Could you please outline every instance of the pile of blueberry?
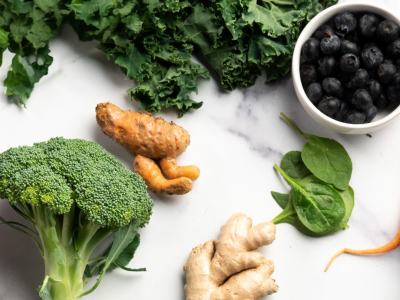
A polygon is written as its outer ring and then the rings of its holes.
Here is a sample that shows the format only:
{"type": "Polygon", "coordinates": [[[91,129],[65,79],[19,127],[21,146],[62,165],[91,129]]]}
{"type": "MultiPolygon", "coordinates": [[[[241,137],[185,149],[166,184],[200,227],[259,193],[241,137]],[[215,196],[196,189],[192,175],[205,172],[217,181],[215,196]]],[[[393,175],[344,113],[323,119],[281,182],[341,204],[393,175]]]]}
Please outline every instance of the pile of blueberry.
{"type": "Polygon", "coordinates": [[[306,93],[311,102],[324,114],[339,121],[354,124],[370,123],[377,114],[377,109],[384,109],[400,103],[400,48],[399,27],[395,22],[388,20],[383,20],[378,16],[370,13],[360,14],[360,18],[348,12],[337,14],[327,25],[321,26],[304,44],[302,48],[302,63],[300,69],[301,80],[306,93]]]}

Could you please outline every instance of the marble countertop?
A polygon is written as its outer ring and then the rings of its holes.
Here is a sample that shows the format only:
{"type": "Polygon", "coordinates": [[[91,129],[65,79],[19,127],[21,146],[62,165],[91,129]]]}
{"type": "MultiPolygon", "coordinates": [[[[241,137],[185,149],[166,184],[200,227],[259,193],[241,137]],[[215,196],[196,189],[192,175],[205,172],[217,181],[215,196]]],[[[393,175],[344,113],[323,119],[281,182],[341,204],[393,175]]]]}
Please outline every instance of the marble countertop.
{"type": "MultiPolygon", "coordinates": [[[[278,114],[284,111],[303,131],[335,139],[344,145],[352,159],[354,167],[351,184],[355,191],[356,204],[347,230],[319,239],[305,237],[289,224],[278,224],[275,243],[259,250],[266,257],[275,262],[275,271],[272,276],[280,287],[279,292],[266,298],[270,300],[306,299],[311,300],[362,299],[367,300],[384,299],[397,300],[400,296],[400,249],[386,254],[367,257],[342,255],[325,274],[323,270],[331,255],[343,247],[372,248],[385,244],[395,236],[400,224],[400,119],[379,132],[373,133],[371,139],[365,135],[354,136],[342,135],[323,128],[307,115],[296,97],[291,78],[287,77],[275,83],[265,85],[265,78],[259,78],[255,86],[230,92],[221,90],[214,79],[201,80],[199,87],[200,93],[192,98],[204,102],[203,107],[179,119],[175,111],[167,110],[157,115],[173,121],[187,129],[191,136],[191,146],[178,158],[180,165],[195,164],[201,168],[201,176],[190,193],[183,196],[159,196],[152,194],[155,203],[153,215],[149,225],[141,231],[141,244],[130,267],[135,268],[146,267],[148,272],[133,274],[117,270],[105,276],[99,288],[84,299],[91,300],[115,299],[122,300],[164,299],[185,300],[183,267],[192,247],[218,237],[220,228],[234,212],[243,212],[252,218],[255,224],[273,219],[281,210],[270,196],[270,191],[286,192],[290,189],[273,169],[273,163],[280,163],[283,154],[291,150],[300,150],[306,141],[290,129],[278,114]]],[[[59,136],[91,140],[99,143],[131,169],[134,158],[123,148],[104,135],[96,125],[94,109],[97,103],[110,101],[124,109],[138,110],[137,104],[129,102],[125,90],[132,86],[132,82],[125,80],[119,68],[90,43],[79,42],[77,37],[70,28],[64,27],[60,36],[51,45],[54,62],[48,75],[39,82],[27,104],[27,109],[8,102],[4,87],[0,87],[0,152],[21,145],[27,145],[59,136]]],[[[43,280],[44,269],[42,260],[33,243],[23,235],[5,226],[0,226],[0,300],[39,299],[36,290],[43,280]]],[[[0,201],[0,215],[10,220],[20,221],[20,217],[10,208],[6,201],[0,201]]],[[[368,1],[378,3],[395,11],[400,9],[400,2],[392,0],[368,1]]],[[[0,81],[4,80],[12,55],[6,52],[0,74],[0,81]]]]}

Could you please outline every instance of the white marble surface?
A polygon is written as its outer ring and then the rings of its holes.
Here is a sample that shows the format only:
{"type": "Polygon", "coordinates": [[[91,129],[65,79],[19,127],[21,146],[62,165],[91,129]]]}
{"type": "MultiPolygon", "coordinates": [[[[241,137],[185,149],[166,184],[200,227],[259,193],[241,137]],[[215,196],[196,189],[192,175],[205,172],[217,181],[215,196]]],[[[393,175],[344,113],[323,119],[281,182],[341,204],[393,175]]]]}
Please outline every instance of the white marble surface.
{"type": "MultiPolygon", "coordinates": [[[[291,150],[300,150],[305,142],[279,118],[280,111],[284,112],[306,132],[336,139],[344,145],[353,160],[354,170],[351,182],[356,194],[356,205],[347,230],[321,239],[306,238],[289,225],[278,224],[276,241],[270,246],[260,249],[263,255],[275,262],[276,269],[273,276],[280,287],[279,293],[266,298],[272,300],[306,299],[310,300],[357,299],[371,300],[380,299],[398,300],[400,296],[400,250],[371,257],[353,257],[346,254],[337,260],[327,274],[323,270],[330,256],[344,246],[358,248],[375,247],[387,243],[396,233],[400,225],[400,120],[369,137],[340,135],[321,127],[306,114],[296,98],[290,76],[273,84],[265,85],[262,77],[254,87],[228,92],[220,90],[214,79],[203,80],[199,85],[200,94],[193,98],[205,102],[202,108],[178,120],[174,111],[165,111],[157,115],[174,121],[188,130],[192,138],[191,144],[179,160],[180,164],[197,164],[203,171],[192,192],[183,196],[153,196],[155,203],[154,212],[150,224],[141,231],[142,242],[130,267],[147,267],[147,273],[132,274],[119,270],[105,276],[99,288],[84,299],[91,300],[115,299],[122,300],[166,299],[184,300],[184,275],[182,267],[193,247],[210,239],[217,238],[220,226],[235,212],[245,212],[256,223],[272,220],[281,210],[270,196],[270,191],[286,192],[288,188],[272,167],[274,163],[279,163],[283,154],[291,150]]],[[[132,168],[133,157],[124,149],[103,135],[96,124],[94,109],[97,103],[110,101],[124,109],[137,110],[137,105],[129,102],[125,90],[132,86],[132,82],[126,81],[118,68],[90,43],[81,43],[69,28],[64,28],[61,35],[51,45],[54,61],[49,74],[36,87],[25,109],[7,101],[4,88],[0,87],[0,152],[19,145],[28,145],[54,137],[81,138],[98,142],[123,162],[128,168],[132,168]]],[[[23,235],[5,226],[0,226],[0,300],[39,299],[35,290],[42,281],[44,269],[41,258],[33,243],[23,235]]],[[[0,215],[10,220],[20,220],[5,201],[0,201],[0,215]]],[[[396,11],[400,9],[400,3],[394,0],[375,1],[396,11]]],[[[6,53],[3,66],[0,70],[0,81],[5,78],[11,55],[6,53]]]]}

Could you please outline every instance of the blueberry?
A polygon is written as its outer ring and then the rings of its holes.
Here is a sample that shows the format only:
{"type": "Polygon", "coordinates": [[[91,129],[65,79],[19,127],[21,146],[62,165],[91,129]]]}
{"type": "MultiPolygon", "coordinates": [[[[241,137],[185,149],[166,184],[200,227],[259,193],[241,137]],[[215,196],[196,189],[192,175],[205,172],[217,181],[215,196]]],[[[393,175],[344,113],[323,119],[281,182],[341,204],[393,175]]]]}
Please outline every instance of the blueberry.
{"type": "Polygon", "coordinates": [[[400,103],[400,89],[397,89],[395,86],[391,85],[387,87],[387,98],[392,102],[400,103]]]}
{"type": "Polygon", "coordinates": [[[365,43],[362,47],[362,51],[363,50],[370,47],[375,47],[379,48],[377,44],[373,42],[369,42],[365,43]]]}
{"type": "Polygon", "coordinates": [[[366,117],[364,121],[364,123],[369,123],[376,117],[377,111],[377,107],[373,106],[370,107],[372,108],[370,108],[366,111],[365,112],[366,117]]]}
{"type": "Polygon", "coordinates": [[[320,27],[319,27],[315,33],[314,32],[313,37],[320,41],[325,37],[330,36],[334,33],[332,27],[328,25],[324,25],[320,27]]]}
{"type": "Polygon", "coordinates": [[[307,87],[306,93],[310,101],[315,105],[317,105],[321,99],[323,95],[322,87],[320,83],[316,82],[315,82],[311,84],[307,87]]]}
{"type": "Polygon", "coordinates": [[[377,30],[377,36],[381,41],[386,42],[390,42],[397,38],[399,30],[399,26],[394,22],[390,20],[386,20],[379,23],[377,30]]]}
{"type": "Polygon", "coordinates": [[[374,38],[375,37],[377,28],[380,22],[379,18],[376,15],[372,14],[367,14],[363,16],[362,16],[359,22],[359,31],[362,38],[366,40],[370,40],[374,38]]]}
{"type": "Polygon", "coordinates": [[[303,86],[308,87],[309,85],[317,80],[317,70],[315,66],[316,65],[310,64],[305,63],[301,65],[300,70],[300,75],[303,86]]]}
{"type": "Polygon", "coordinates": [[[399,59],[400,57],[400,38],[396,39],[387,46],[386,51],[389,56],[394,59],[399,59]]]}
{"type": "Polygon", "coordinates": [[[396,73],[393,77],[391,84],[397,88],[398,89],[400,89],[400,73],[398,73],[400,72],[396,73]]]}
{"type": "Polygon", "coordinates": [[[393,77],[396,72],[396,68],[394,64],[384,64],[384,63],[380,65],[377,71],[378,77],[381,83],[387,84],[391,81],[393,77]]]}
{"type": "Polygon", "coordinates": [[[334,119],[338,121],[342,121],[342,118],[343,120],[345,114],[347,113],[349,109],[349,105],[346,102],[342,101],[341,104],[339,111],[333,116],[334,119]]]}
{"type": "Polygon", "coordinates": [[[302,55],[305,61],[309,63],[316,63],[318,60],[320,52],[320,43],[317,39],[313,38],[309,38],[304,44],[302,48],[302,55]]]}
{"type": "Polygon", "coordinates": [[[354,105],[359,109],[363,111],[367,111],[373,104],[373,101],[367,90],[363,89],[358,89],[354,94],[352,102],[353,106],[354,105]]]}
{"type": "Polygon", "coordinates": [[[354,31],[357,25],[357,21],[355,17],[351,13],[347,12],[344,12],[339,14],[334,17],[334,25],[337,31],[343,34],[346,34],[350,32],[354,31]]]}
{"type": "Polygon", "coordinates": [[[371,97],[374,101],[378,99],[381,95],[383,92],[383,88],[380,82],[379,82],[376,80],[372,79],[368,81],[366,89],[371,96],[371,97]]]}
{"type": "Polygon", "coordinates": [[[359,45],[355,43],[348,40],[342,40],[341,42],[340,49],[340,53],[343,55],[349,53],[350,53],[354,54],[358,56],[360,53],[360,49],[359,45]]]}
{"type": "Polygon", "coordinates": [[[350,73],[346,73],[340,70],[340,71],[337,72],[335,77],[340,80],[343,85],[349,83],[351,80],[351,75],[350,73]]]}
{"type": "Polygon", "coordinates": [[[397,72],[400,73],[400,59],[399,59],[397,60],[396,60],[394,64],[395,64],[397,72]]]}
{"type": "Polygon", "coordinates": [[[345,39],[357,44],[360,44],[361,41],[359,35],[358,36],[357,30],[355,30],[349,33],[344,36],[345,39]]]}
{"type": "Polygon", "coordinates": [[[386,59],[388,58],[384,59],[385,60],[381,63],[384,64],[394,64],[394,61],[390,59],[386,59]]]}
{"type": "Polygon", "coordinates": [[[367,85],[369,79],[369,75],[367,71],[363,69],[359,69],[352,75],[351,80],[346,86],[347,88],[355,90],[363,87],[367,85]]]}
{"type": "Polygon", "coordinates": [[[338,98],[342,98],[343,96],[344,91],[340,81],[339,80],[335,78],[329,77],[330,78],[325,78],[322,83],[322,88],[326,95],[332,96],[338,98]]]}
{"type": "Polygon", "coordinates": [[[375,106],[379,109],[384,109],[388,107],[389,107],[390,103],[389,99],[386,97],[385,93],[382,92],[378,99],[374,100],[374,106],[375,106]]]}
{"type": "Polygon", "coordinates": [[[372,46],[373,47],[368,47],[363,50],[361,54],[361,58],[364,68],[369,69],[374,69],[381,65],[384,59],[383,55],[380,49],[376,47],[372,46]]]}
{"type": "Polygon", "coordinates": [[[354,97],[354,91],[346,89],[344,93],[344,101],[345,101],[350,105],[352,105],[352,100],[354,97]]]}
{"type": "Polygon", "coordinates": [[[321,78],[324,78],[333,76],[337,68],[337,63],[334,57],[332,56],[324,56],[318,60],[318,68],[317,66],[318,73],[321,78]]]}
{"type": "Polygon", "coordinates": [[[369,78],[372,79],[376,79],[378,78],[377,74],[377,70],[375,69],[371,69],[367,70],[367,71],[369,75],[369,78]]]}
{"type": "Polygon", "coordinates": [[[364,112],[357,110],[349,110],[345,115],[343,118],[343,122],[345,122],[351,124],[363,124],[366,118],[366,116],[364,112]]]}
{"type": "Polygon", "coordinates": [[[356,72],[359,68],[360,67],[360,63],[359,58],[355,55],[350,53],[342,56],[340,60],[340,68],[343,72],[348,73],[352,73],[356,72]]]}
{"type": "Polygon", "coordinates": [[[341,101],[336,98],[332,97],[327,97],[319,102],[318,107],[319,110],[326,115],[330,117],[332,117],[337,113],[339,112],[341,104],[341,101]]]}
{"type": "Polygon", "coordinates": [[[320,46],[322,53],[326,55],[331,55],[336,53],[339,51],[341,42],[338,36],[336,35],[332,35],[322,39],[320,46]]]}

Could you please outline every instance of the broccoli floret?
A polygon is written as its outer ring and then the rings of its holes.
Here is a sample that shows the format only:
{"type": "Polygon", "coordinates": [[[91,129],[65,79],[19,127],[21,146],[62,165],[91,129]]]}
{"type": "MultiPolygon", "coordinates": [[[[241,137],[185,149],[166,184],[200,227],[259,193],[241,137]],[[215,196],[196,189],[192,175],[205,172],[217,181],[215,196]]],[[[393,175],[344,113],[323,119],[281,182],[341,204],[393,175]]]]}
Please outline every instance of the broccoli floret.
{"type": "Polygon", "coordinates": [[[44,285],[40,287],[39,294],[44,298],[49,296],[54,300],[73,300],[92,292],[97,285],[87,291],[83,291],[88,278],[96,271],[100,274],[99,282],[107,268],[118,266],[126,269],[126,252],[124,263],[119,262],[118,258],[125,248],[131,248],[129,252],[132,259],[132,247],[138,244],[137,228],[146,226],[152,213],[153,202],[147,192],[146,185],[141,177],[125,168],[117,159],[96,143],[77,139],[65,139],[60,137],[28,147],[11,148],[0,155],[0,198],[7,198],[14,209],[36,227],[41,243],[37,244],[45,260],[46,274],[44,285]],[[89,260],[92,252],[101,242],[113,232],[118,236],[103,257],[89,260]]]}

